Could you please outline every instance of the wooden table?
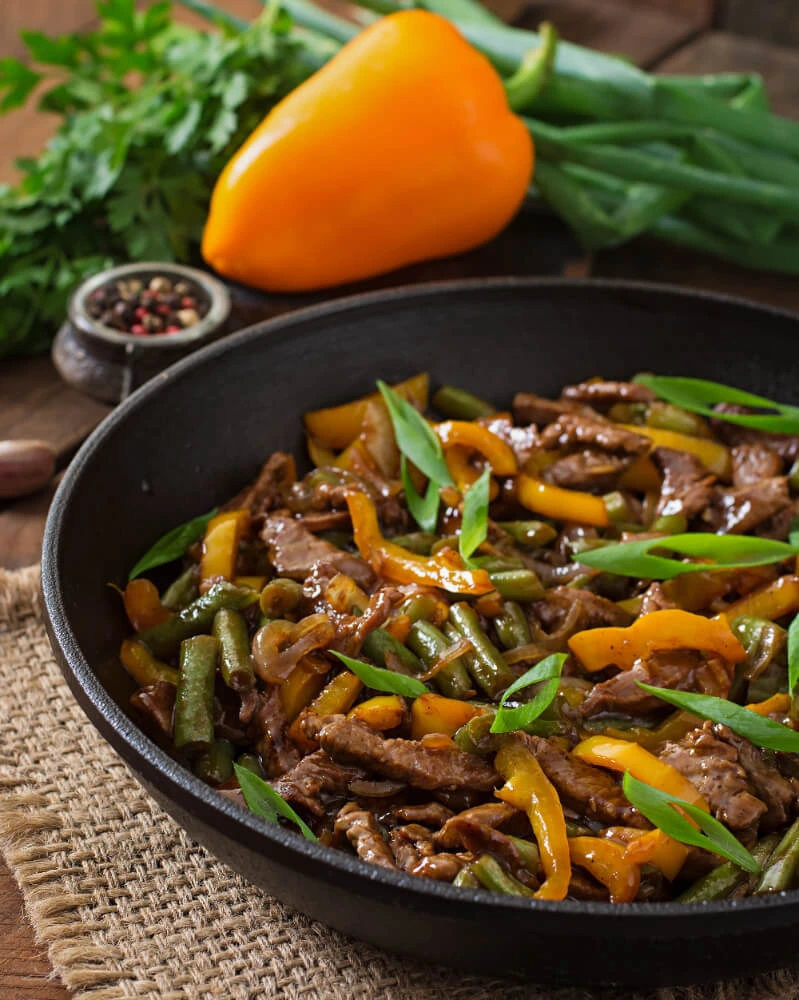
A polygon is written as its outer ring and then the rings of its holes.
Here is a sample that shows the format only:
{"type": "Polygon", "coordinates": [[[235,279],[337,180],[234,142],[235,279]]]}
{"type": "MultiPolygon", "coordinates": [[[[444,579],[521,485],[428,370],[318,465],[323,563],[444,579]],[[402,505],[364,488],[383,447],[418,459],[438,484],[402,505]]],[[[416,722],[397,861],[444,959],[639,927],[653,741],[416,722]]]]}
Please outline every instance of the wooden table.
{"type": "MultiPolygon", "coordinates": [[[[533,27],[546,18],[553,20],[567,39],[615,53],[624,52],[645,68],[684,73],[756,70],[764,75],[777,112],[799,118],[799,55],[792,50],[707,29],[710,4],[688,0],[658,4],[644,9],[621,2],[584,0],[493,0],[492,6],[509,21],[533,27]]],[[[87,434],[110,410],[61,384],[47,356],[7,363],[0,368],[0,438],[40,437],[56,446],[61,470],[87,434]]],[[[572,273],[654,280],[729,292],[799,310],[799,283],[795,279],[750,272],[670,248],[641,241],[634,245],[568,263],[564,268],[572,273]]],[[[20,894],[7,870],[0,862],[0,1000],[64,1000],[72,994],[50,978],[50,965],[23,918],[20,894]]],[[[0,566],[24,566],[39,559],[43,525],[53,488],[29,498],[0,507],[0,566]]],[[[35,153],[48,132],[49,124],[28,112],[19,112],[0,122],[0,182],[13,177],[12,162],[17,155],[35,153]]],[[[25,26],[53,29],[49,0],[3,0],[4,17],[0,30],[0,56],[10,52],[6,13],[9,8],[25,26]]],[[[63,0],[59,6],[60,29],[77,29],[91,20],[90,0],[63,0]]],[[[228,0],[227,7],[245,15],[258,9],[257,0],[228,0]]]]}

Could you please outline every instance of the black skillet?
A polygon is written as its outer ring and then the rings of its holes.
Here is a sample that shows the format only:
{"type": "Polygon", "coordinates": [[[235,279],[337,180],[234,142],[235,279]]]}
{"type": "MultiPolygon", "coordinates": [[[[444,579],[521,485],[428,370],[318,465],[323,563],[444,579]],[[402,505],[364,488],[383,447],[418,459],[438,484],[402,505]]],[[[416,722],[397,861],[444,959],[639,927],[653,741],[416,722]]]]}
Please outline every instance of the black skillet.
{"type": "Polygon", "coordinates": [[[504,406],[520,388],[553,395],[561,386],[596,374],[623,378],[641,370],[707,377],[786,401],[799,402],[794,359],[799,341],[799,316],[719,297],[633,284],[504,279],[402,289],[330,303],[250,328],[177,364],[134,394],[101,425],[71,464],[52,505],[44,542],[43,583],[51,639],[67,680],[91,720],[168,812],[216,856],[288,904],[344,932],[411,956],[480,971],[560,984],[658,986],[754,974],[792,961],[799,924],[799,893],[702,905],[546,903],[473,892],[372,867],[345,853],[307,843],[290,831],[269,826],[209,788],[144,736],[126,707],[131,685],[115,657],[126,626],[108,582],[124,583],[128,569],[162,532],[228,498],[250,479],[266,456],[278,447],[304,454],[300,415],[308,409],[344,401],[372,390],[376,376],[391,381],[428,369],[434,382],[459,385],[504,406]]]}

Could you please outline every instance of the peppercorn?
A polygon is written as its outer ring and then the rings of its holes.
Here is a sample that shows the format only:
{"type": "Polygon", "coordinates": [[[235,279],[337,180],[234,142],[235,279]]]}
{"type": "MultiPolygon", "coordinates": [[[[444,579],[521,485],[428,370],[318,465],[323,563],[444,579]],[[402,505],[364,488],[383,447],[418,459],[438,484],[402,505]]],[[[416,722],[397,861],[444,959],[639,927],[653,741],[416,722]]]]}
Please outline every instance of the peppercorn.
{"type": "Polygon", "coordinates": [[[210,304],[201,288],[183,280],[173,283],[167,276],[155,275],[145,284],[139,279],[119,280],[110,282],[94,290],[88,298],[86,305],[89,315],[104,325],[118,331],[140,336],[179,332],[198,323],[208,312],[210,304]]]}

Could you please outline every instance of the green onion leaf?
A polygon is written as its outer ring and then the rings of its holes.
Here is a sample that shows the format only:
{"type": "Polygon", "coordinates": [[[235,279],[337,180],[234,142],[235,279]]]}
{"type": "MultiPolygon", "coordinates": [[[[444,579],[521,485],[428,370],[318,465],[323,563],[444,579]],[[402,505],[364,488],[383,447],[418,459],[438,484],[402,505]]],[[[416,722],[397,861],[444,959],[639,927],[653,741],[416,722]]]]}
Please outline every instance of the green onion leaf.
{"type": "Polygon", "coordinates": [[[389,670],[373,666],[347,656],[336,651],[330,650],[338,659],[368,687],[374,690],[398,694],[406,697],[413,698],[428,693],[428,689],[423,683],[412,677],[389,670]]]}
{"type": "Polygon", "coordinates": [[[563,665],[568,654],[558,653],[547,657],[524,673],[504,692],[490,729],[491,733],[506,733],[524,729],[535,721],[551,704],[558,690],[563,665]],[[539,682],[546,682],[539,690],[531,701],[515,708],[504,707],[508,698],[522,689],[539,682]]]}
{"type": "Polygon", "coordinates": [[[274,824],[278,823],[278,816],[282,816],[296,825],[306,839],[317,842],[317,838],[308,826],[289,804],[263,779],[247,768],[234,763],[234,770],[248,808],[257,815],[274,824]]]}
{"type": "Polygon", "coordinates": [[[719,821],[698,807],[638,780],[626,771],[623,780],[623,791],[630,803],[644,816],[667,835],[682,843],[699,847],[724,857],[738,865],[746,871],[755,874],[760,873],[760,867],[754,857],[719,821]],[[700,827],[701,833],[682,815],[675,808],[676,805],[700,827]]]}
{"type": "Polygon", "coordinates": [[[799,518],[794,518],[792,521],[788,540],[790,544],[798,548],[799,548],[799,518]]]}
{"type": "Polygon", "coordinates": [[[656,580],[667,580],[686,573],[731,570],[780,562],[797,554],[799,547],[771,539],[733,535],[717,535],[710,533],[683,533],[666,537],[607,545],[575,554],[571,558],[584,565],[619,575],[656,580]],[[685,555],[714,561],[698,563],[684,563],[677,559],[649,554],[654,549],[663,549],[685,555]]]}
{"type": "Polygon", "coordinates": [[[799,753],[799,732],[744,707],[719,697],[660,688],[637,681],[639,687],[666,702],[700,717],[725,725],[734,732],[758,746],[772,750],[799,753]]]}
{"type": "Polygon", "coordinates": [[[462,522],[459,539],[459,553],[466,564],[474,552],[487,538],[489,498],[491,474],[491,467],[487,464],[478,479],[467,489],[463,501],[462,522]]]}
{"type": "Polygon", "coordinates": [[[403,453],[401,457],[401,477],[408,509],[420,528],[426,532],[435,533],[438,519],[438,512],[440,503],[439,486],[433,479],[429,480],[427,489],[423,499],[416,490],[409,471],[406,457],[403,453]]]}
{"type": "Polygon", "coordinates": [[[422,415],[408,402],[382,381],[378,380],[377,385],[387,406],[392,423],[397,444],[401,452],[422,472],[431,480],[442,486],[454,485],[445,461],[441,444],[436,434],[422,415]]]}
{"type": "Polygon", "coordinates": [[[792,621],[788,631],[787,644],[788,666],[789,677],[788,680],[788,693],[793,698],[799,676],[799,614],[797,614],[792,621]]]}
{"type": "Polygon", "coordinates": [[[218,513],[218,507],[210,511],[178,526],[165,534],[144,554],[130,571],[128,581],[132,580],[148,570],[173,561],[183,556],[188,546],[199,540],[204,534],[207,524],[218,513]]]}
{"type": "Polygon", "coordinates": [[[775,433],[799,434],[799,407],[778,403],[767,398],[719,383],[694,378],[659,376],[648,374],[639,374],[633,380],[648,387],[662,399],[693,412],[742,426],[775,433]],[[772,414],[739,414],[716,412],[712,406],[721,402],[745,405],[749,407],[778,411],[772,414]]]}

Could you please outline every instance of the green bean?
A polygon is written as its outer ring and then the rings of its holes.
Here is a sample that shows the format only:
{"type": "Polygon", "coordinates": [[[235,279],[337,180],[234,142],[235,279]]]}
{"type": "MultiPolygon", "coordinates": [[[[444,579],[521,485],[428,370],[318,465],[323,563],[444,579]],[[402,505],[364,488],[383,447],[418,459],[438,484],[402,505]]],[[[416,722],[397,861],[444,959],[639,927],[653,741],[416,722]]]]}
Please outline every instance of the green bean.
{"type": "Polygon", "coordinates": [[[260,756],[254,753],[243,753],[238,758],[236,762],[239,766],[245,768],[258,776],[262,778],[266,778],[266,772],[263,766],[260,756]]]}
{"type": "Polygon", "coordinates": [[[543,597],[545,593],[545,588],[534,571],[530,569],[514,569],[510,570],[489,573],[490,580],[496,589],[503,597],[508,599],[527,602],[537,600],[543,597]]]}
{"type": "Polygon", "coordinates": [[[495,556],[479,556],[475,561],[478,566],[490,574],[497,572],[504,572],[512,570],[525,568],[524,560],[519,556],[495,556]]]}
{"type": "Polygon", "coordinates": [[[485,714],[474,717],[457,730],[453,737],[455,743],[463,751],[477,755],[483,756],[494,753],[498,750],[501,744],[501,737],[490,732],[495,712],[486,712],[485,714]]]}
{"type": "Polygon", "coordinates": [[[516,542],[524,547],[535,548],[543,547],[557,537],[557,530],[547,522],[534,521],[513,521],[499,522],[499,527],[513,538],[516,542]]]}
{"type": "Polygon", "coordinates": [[[471,872],[471,865],[463,867],[453,880],[451,884],[458,887],[473,889],[481,888],[481,884],[475,875],[471,872]]]}
{"type": "Polygon", "coordinates": [[[220,644],[220,664],[223,680],[232,689],[238,691],[247,691],[254,685],[255,679],[253,662],[250,652],[250,643],[246,621],[239,612],[229,609],[221,609],[214,617],[212,633],[220,644]]]}
{"type": "Polygon", "coordinates": [[[192,564],[171,583],[162,596],[161,603],[170,610],[178,611],[184,608],[199,596],[198,568],[196,564],[192,564]]]}
{"type": "Polygon", "coordinates": [[[273,618],[284,618],[289,614],[295,611],[303,597],[303,591],[302,584],[292,579],[284,578],[278,578],[269,582],[262,590],[260,596],[260,608],[263,614],[273,618]]]}
{"type": "Polygon", "coordinates": [[[386,661],[386,654],[390,653],[397,657],[412,673],[418,674],[424,672],[423,664],[404,644],[383,629],[378,628],[369,634],[363,644],[362,649],[366,656],[379,666],[385,668],[391,668],[386,661]]]}
{"type": "MultiPolygon", "coordinates": [[[[441,654],[450,646],[450,642],[442,632],[428,621],[421,620],[415,622],[408,633],[407,644],[410,648],[421,660],[428,669],[432,667],[441,654]]],[[[431,679],[444,696],[461,699],[466,698],[472,689],[471,682],[463,661],[459,658],[445,665],[431,679]]]]}
{"type": "Polygon", "coordinates": [[[215,614],[223,608],[241,610],[258,601],[258,593],[248,588],[238,587],[225,581],[213,584],[209,590],[171,618],[140,633],[137,638],[144,642],[155,656],[162,659],[174,655],[178,650],[182,641],[196,635],[210,632],[215,614]]]}
{"type": "Polygon", "coordinates": [[[673,404],[660,402],[653,402],[648,407],[646,413],[646,426],[667,430],[691,436],[706,437],[708,433],[707,425],[701,416],[689,412],[673,404]]]}
{"type": "Polygon", "coordinates": [[[778,845],[765,868],[755,889],[753,894],[763,894],[787,890],[794,886],[799,865],[799,819],[797,819],[787,831],[778,845]]]}
{"type": "Polygon", "coordinates": [[[680,513],[661,515],[652,523],[651,530],[654,532],[661,532],[669,534],[679,534],[687,531],[687,521],[684,515],[680,513]]]}
{"type": "Polygon", "coordinates": [[[507,895],[535,897],[534,891],[506,872],[490,854],[482,854],[470,867],[471,871],[485,888],[495,892],[507,895]]]}
{"type": "Polygon", "coordinates": [[[417,594],[404,602],[400,607],[398,613],[408,617],[412,622],[416,622],[420,620],[429,620],[435,616],[439,606],[439,600],[431,594],[417,594]]]}
{"type": "Polygon", "coordinates": [[[499,652],[483,631],[476,613],[467,603],[459,602],[451,606],[449,618],[451,622],[461,635],[472,643],[473,651],[470,657],[470,669],[473,679],[480,689],[493,699],[513,683],[515,675],[506,664],[499,652]]]}
{"type": "Polygon", "coordinates": [[[420,531],[398,536],[392,537],[390,541],[416,554],[423,555],[429,555],[433,546],[438,539],[435,534],[420,531]]]}
{"type": "Polygon", "coordinates": [[[480,417],[490,416],[497,411],[489,403],[466,391],[452,386],[444,385],[432,397],[432,406],[446,417],[452,419],[472,421],[480,417]]]}
{"type": "Polygon", "coordinates": [[[229,740],[221,739],[215,739],[206,752],[201,755],[194,763],[194,773],[203,780],[217,784],[221,784],[229,780],[233,775],[233,761],[235,754],[235,747],[229,740]]]}
{"type": "Polygon", "coordinates": [[[787,478],[789,488],[794,492],[799,491],[799,458],[792,465],[787,478]]]}
{"type": "Polygon", "coordinates": [[[590,828],[571,820],[566,820],[565,826],[566,826],[567,837],[596,836],[596,831],[590,829],[590,828]]]}
{"type": "Polygon", "coordinates": [[[503,605],[503,612],[493,620],[494,628],[503,647],[507,650],[532,643],[532,638],[528,620],[523,610],[516,601],[506,600],[503,605]]]}
{"type": "Polygon", "coordinates": [[[609,519],[615,523],[630,521],[630,511],[624,494],[617,490],[606,494],[602,498],[605,504],[608,514],[609,519]]]}
{"type": "Polygon", "coordinates": [[[747,656],[743,676],[749,681],[761,675],[772,662],[782,654],[787,645],[787,634],[784,628],[769,620],[752,616],[740,616],[733,621],[732,630],[740,641],[746,651],[747,656]]]}
{"type": "Polygon", "coordinates": [[[676,902],[685,903],[694,903],[727,898],[740,883],[745,873],[739,866],[729,860],[704,875],[677,897],[676,902]]]}
{"type": "Polygon", "coordinates": [[[208,750],[214,740],[213,710],[214,685],[219,647],[218,641],[211,636],[199,635],[185,639],[180,645],[180,662],[173,723],[175,748],[191,750],[208,750]]]}
{"type": "Polygon", "coordinates": [[[530,841],[514,836],[508,837],[516,847],[526,868],[534,875],[540,864],[540,854],[536,845],[530,841]]]}

